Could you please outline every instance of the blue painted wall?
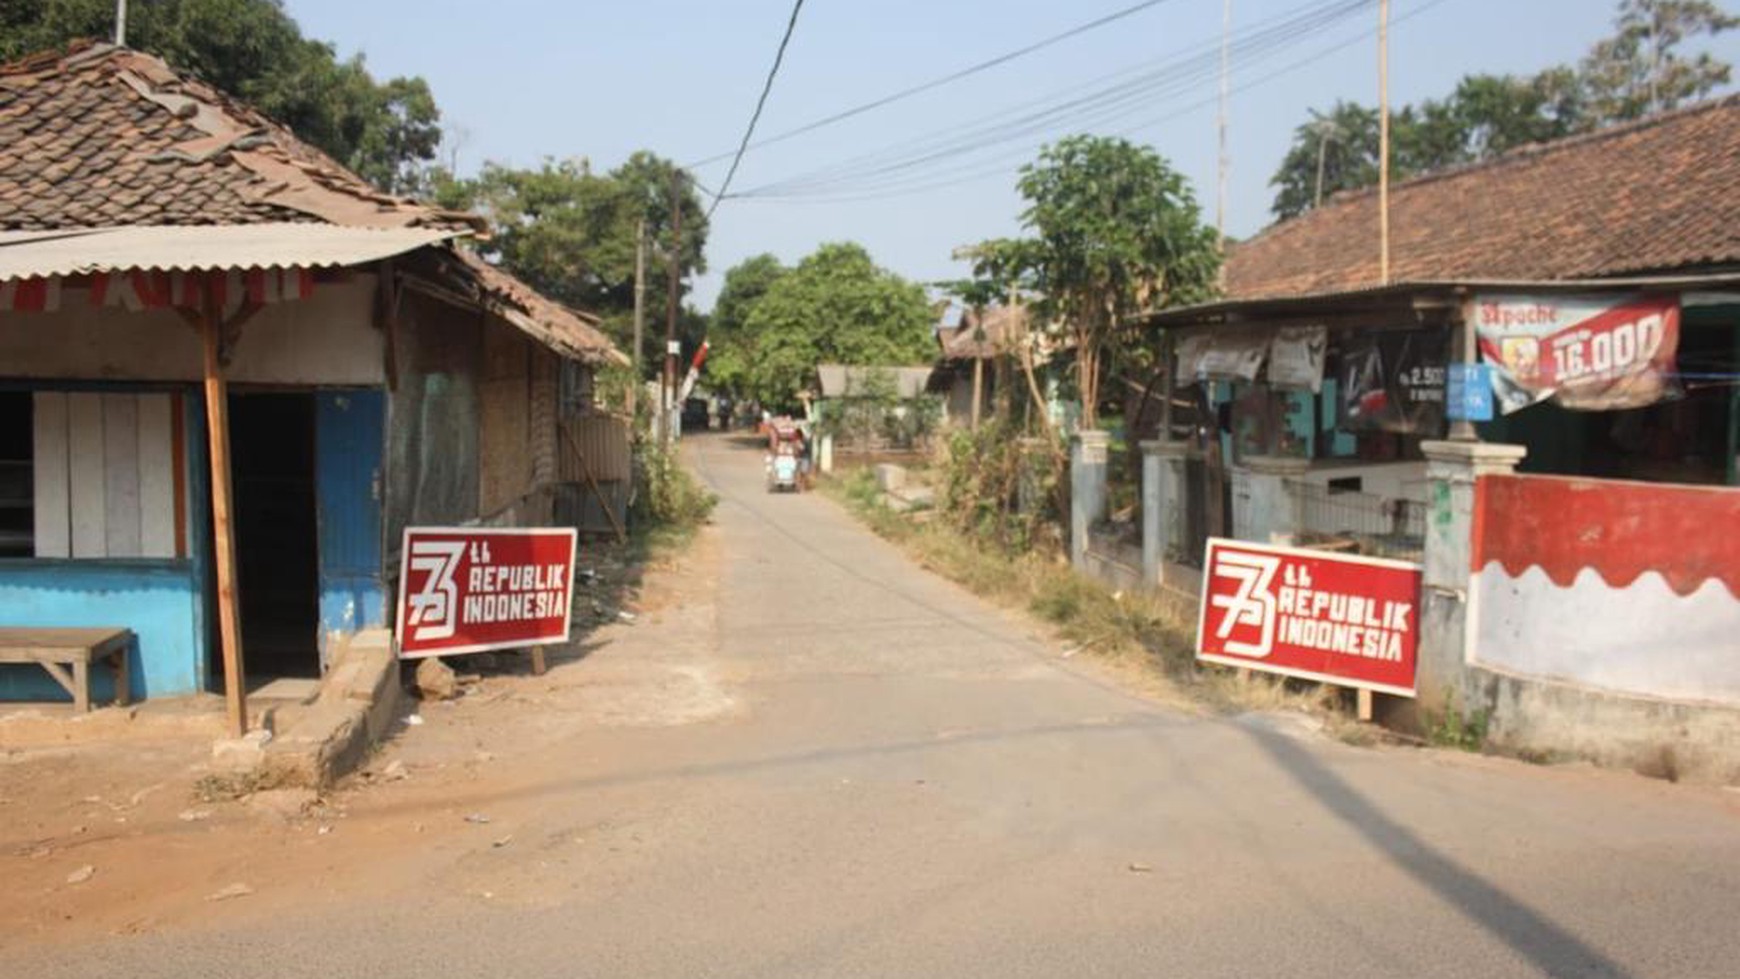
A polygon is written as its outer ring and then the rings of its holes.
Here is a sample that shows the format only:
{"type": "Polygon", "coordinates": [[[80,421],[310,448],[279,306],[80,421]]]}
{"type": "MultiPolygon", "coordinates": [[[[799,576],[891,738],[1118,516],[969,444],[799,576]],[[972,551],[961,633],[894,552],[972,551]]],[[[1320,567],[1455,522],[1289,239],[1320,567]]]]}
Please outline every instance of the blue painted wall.
{"type": "MultiPolygon", "coordinates": [[[[197,693],[205,686],[203,645],[196,633],[201,598],[191,560],[0,560],[0,626],[118,626],[132,629],[137,637],[130,664],[133,698],[197,693]]],[[[29,664],[0,667],[0,700],[71,700],[70,696],[39,667],[29,664]]],[[[106,670],[98,672],[93,682],[95,696],[104,700],[112,696],[112,684],[106,670]]]]}
{"type": "MultiPolygon", "coordinates": [[[[209,465],[205,451],[203,404],[198,388],[183,388],[182,413],[187,452],[185,477],[189,559],[0,559],[0,626],[47,627],[123,627],[132,629],[138,639],[129,654],[132,698],[187,695],[207,690],[209,682],[209,542],[209,465]]],[[[0,664],[0,700],[71,701],[71,697],[38,666],[26,664],[0,664]]],[[[93,672],[93,694],[100,702],[113,696],[111,677],[106,669],[93,672]]]]}
{"type": "Polygon", "coordinates": [[[386,624],[386,601],[382,562],[382,464],[385,441],[386,397],[380,389],[345,391],[323,391],[316,394],[316,490],[319,520],[320,604],[320,639],[323,659],[330,655],[331,638],[386,624]]]}

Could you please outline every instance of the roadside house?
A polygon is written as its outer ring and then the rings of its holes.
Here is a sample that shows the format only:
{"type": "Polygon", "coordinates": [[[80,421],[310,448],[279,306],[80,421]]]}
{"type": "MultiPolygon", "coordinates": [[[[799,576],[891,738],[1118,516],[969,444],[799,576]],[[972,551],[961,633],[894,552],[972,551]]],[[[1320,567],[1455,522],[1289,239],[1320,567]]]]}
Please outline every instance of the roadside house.
{"type": "MultiPolygon", "coordinates": [[[[389,626],[402,531],[408,525],[549,523],[560,478],[560,422],[589,412],[594,367],[623,359],[588,317],[554,303],[454,244],[485,229],[481,218],[382,194],[268,118],[141,52],[88,43],[0,68],[0,470],[0,626],[118,626],[134,632],[133,695],[173,695],[225,687],[239,728],[242,689],[274,676],[318,677],[358,632],[389,626]]],[[[34,667],[0,666],[0,698],[59,696],[34,667]]]]}
{"type": "Polygon", "coordinates": [[[1002,305],[981,308],[953,307],[959,314],[952,322],[946,317],[935,331],[940,351],[929,382],[930,391],[943,396],[946,417],[950,424],[963,427],[974,426],[991,415],[995,404],[1010,397],[1016,370],[1013,351],[1021,333],[1020,318],[1025,315],[1022,310],[1002,305]]]}
{"type": "Polygon", "coordinates": [[[1389,280],[1380,275],[1377,193],[1349,193],[1236,247],[1228,257],[1226,300],[1151,315],[1147,323],[1171,358],[1168,436],[1151,443],[1145,575],[1193,595],[1207,537],[1291,543],[1411,560],[1423,565],[1420,701],[1490,723],[1493,738],[1527,750],[1585,755],[1629,764],[1663,750],[1722,778],[1740,774],[1740,578],[1740,154],[1740,97],[1724,98],[1392,186],[1389,280]]]}

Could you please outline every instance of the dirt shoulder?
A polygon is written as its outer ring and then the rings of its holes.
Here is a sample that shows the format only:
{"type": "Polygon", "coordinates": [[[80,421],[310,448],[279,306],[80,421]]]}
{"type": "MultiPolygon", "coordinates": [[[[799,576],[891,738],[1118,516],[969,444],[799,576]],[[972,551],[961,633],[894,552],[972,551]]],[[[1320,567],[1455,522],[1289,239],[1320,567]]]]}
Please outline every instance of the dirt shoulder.
{"type": "MultiPolygon", "coordinates": [[[[0,943],[60,941],[86,934],[136,935],[187,925],[213,927],[302,906],[329,895],[433,894],[506,899],[511,887],[473,883],[479,858],[503,863],[531,844],[515,828],[532,816],[552,779],[585,771],[580,758],[633,758],[638,731],[730,717],[736,703],[707,666],[720,549],[705,531],[682,556],[653,562],[636,592],[598,610],[604,624],[552,655],[548,674],[532,676],[522,656],[481,671],[449,702],[409,703],[396,733],[361,770],[324,795],[289,788],[232,794],[210,768],[211,732],[198,725],[56,744],[45,733],[0,752],[0,943]]],[[[465,675],[467,660],[452,662],[465,675]]]]}

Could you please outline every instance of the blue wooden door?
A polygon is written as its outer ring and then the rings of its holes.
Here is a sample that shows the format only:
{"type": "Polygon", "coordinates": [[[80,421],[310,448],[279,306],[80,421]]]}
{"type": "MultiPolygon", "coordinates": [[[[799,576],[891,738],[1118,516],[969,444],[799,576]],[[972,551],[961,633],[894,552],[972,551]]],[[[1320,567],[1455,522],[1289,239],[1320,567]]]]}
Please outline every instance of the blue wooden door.
{"type": "Polygon", "coordinates": [[[382,562],[382,470],[386,401],[380,390],[322,391],[316,394],[316,493],[318,502],[320,589],[320,647],[323,670],[334,651],[334,640],[364,629],[383,626],[386,621],[386,600],[382,562]]]}

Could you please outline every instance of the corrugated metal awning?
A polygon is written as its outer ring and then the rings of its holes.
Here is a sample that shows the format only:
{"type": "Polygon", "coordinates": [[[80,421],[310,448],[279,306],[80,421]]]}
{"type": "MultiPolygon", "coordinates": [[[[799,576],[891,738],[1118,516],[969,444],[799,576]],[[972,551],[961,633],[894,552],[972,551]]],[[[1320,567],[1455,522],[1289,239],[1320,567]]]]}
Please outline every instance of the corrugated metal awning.
{"type": "Polygon", "coordinates": [[[452,230],[424,228],[358,228],[316,223],[268,223],[248,225],[140,226],[52,231],[0,231],[0,281],[119,271],[183,271],[354,266],[409,252],[463,234],[452,230]]]}

